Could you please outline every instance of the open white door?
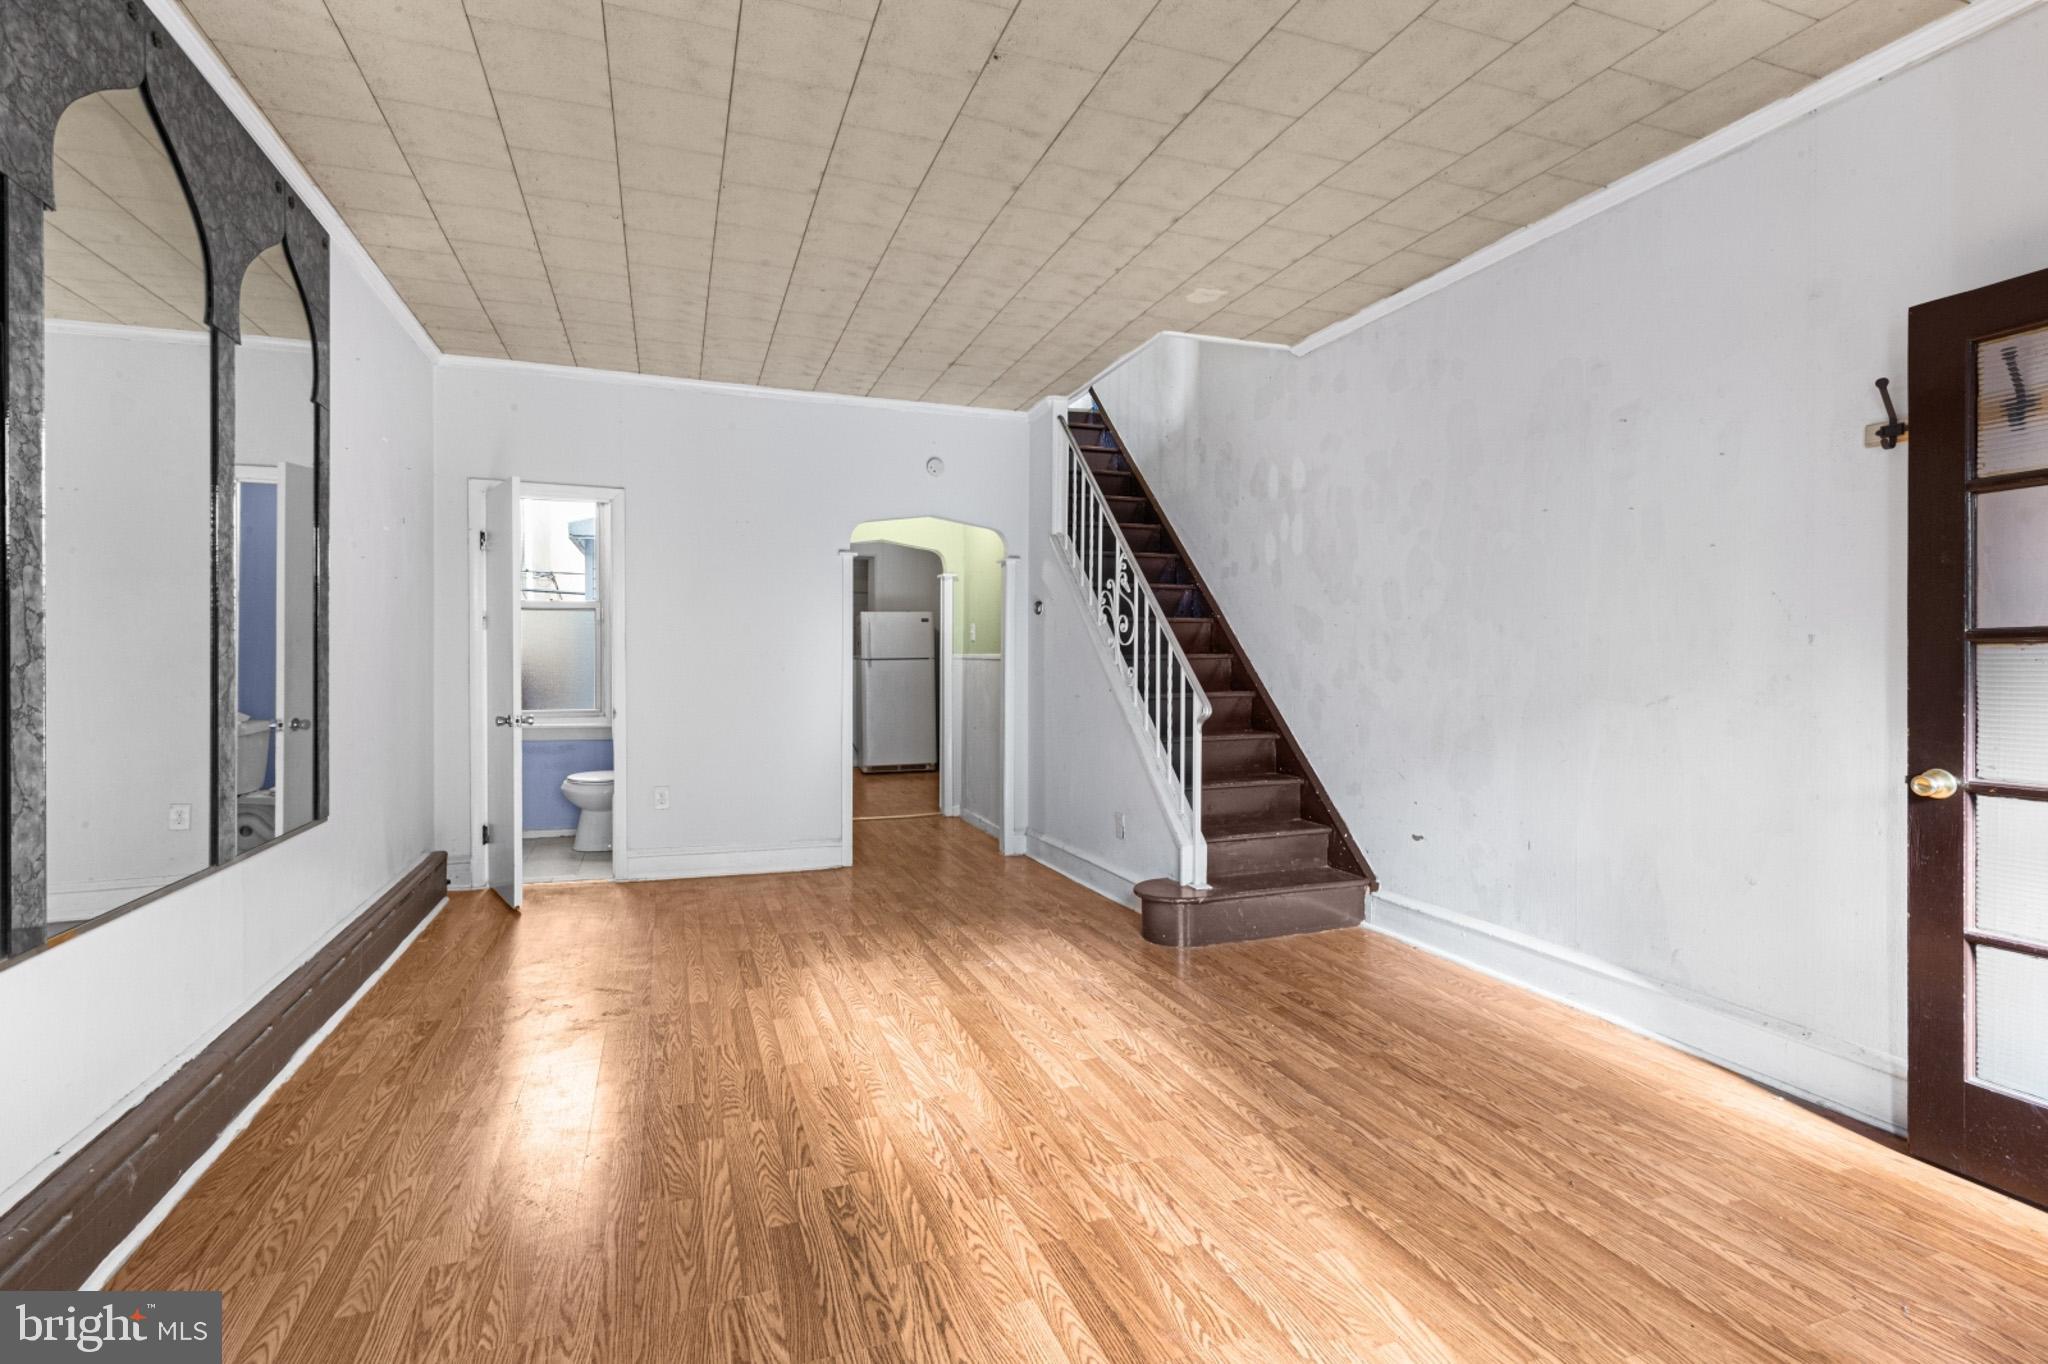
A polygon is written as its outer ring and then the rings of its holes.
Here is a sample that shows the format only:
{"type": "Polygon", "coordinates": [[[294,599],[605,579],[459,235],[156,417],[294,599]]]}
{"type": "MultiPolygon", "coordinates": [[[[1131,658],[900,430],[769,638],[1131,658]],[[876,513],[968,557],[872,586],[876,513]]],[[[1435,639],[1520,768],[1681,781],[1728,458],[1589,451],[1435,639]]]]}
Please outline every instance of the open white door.
{"type": "Polygon", "coordinates": [[[315,817],[315,670],[314,611],[316,559],[315,546],[315,471],[309,466],[286,462],[279,466],[277,519],[279,532],[278,659],[277,831],[281,833],[301,827],[315,817]]]}
{"type": "Polygon", "coordinates": [[[522,807],[523,733],[530,719],[520,708],[520,593],[519,480],[513,477],[486,492],[485,583],[486,696],[488,705],[487,806],[489,884],[509,907],[520,907],[523,889],[522,807]]]}

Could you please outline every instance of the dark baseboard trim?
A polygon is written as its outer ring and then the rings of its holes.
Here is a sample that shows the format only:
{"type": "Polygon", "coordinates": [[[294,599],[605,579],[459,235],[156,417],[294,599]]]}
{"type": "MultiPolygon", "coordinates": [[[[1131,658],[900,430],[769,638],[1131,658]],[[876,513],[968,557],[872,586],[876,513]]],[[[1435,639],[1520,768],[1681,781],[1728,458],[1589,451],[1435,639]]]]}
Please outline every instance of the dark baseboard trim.
{"type": "Polygon", "coordinates": [[[68,1290],[80,1286],[321,1026],[356,992],[447,893],[446,853],[434,852],[424,858],[306,962],[149,1095],[103,1131],[0,1217],[0,1290],[68,1290]]]}

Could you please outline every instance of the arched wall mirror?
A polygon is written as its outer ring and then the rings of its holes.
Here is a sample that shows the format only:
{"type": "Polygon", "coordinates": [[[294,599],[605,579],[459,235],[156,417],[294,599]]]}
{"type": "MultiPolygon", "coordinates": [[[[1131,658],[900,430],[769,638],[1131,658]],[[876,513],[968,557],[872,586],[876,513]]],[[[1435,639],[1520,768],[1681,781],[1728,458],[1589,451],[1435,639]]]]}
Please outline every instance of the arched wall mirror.
{"type": "Polygon", "coordinates": [[[129,0],[0,0],[0,205],[5,234],[7,675],[10,727],[4,768],[8,811],[0,967],[73,936],[314,825],[326,817],[327,243],[324,231],[148,9],[129,0]]]}
{"type": "Polygon", "coordinates": [[[57,205],[44,215],[44,571],[48,933],[54,938],[211,865],[212,699],[212,419],[205,253],[181,180],[139,90],[92,94],[71,105],[57,125],[52,168],[57,205]]]}

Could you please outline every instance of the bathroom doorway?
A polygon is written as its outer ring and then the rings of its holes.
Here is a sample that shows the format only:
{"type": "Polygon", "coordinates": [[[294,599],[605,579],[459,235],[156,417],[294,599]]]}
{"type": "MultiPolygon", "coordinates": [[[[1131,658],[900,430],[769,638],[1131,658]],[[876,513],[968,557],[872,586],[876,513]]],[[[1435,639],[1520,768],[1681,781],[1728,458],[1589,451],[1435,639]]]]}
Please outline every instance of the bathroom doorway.
{"type": "Polygon", "coordinates": [[[512,480],[471,480],[472,583],[471,592],[472,807],[477,813],[471,880],[491,886],[508,905],[518,908],[529,885],[616,879],[624,824],[616,800],[623,733],[618,695],[624,660],[623,491],[618,489],[512,480]]]}
{"type": "Polygon", "coordinates": [[[316,666],[313,621],[316,543],[315,480],[312,465],[282,459],[275,463],[238,462],[235,469],[236,531],[233,560],[236,601],[236,827],[238,852],[249,852],[312,821],[315,799],[314,693],[316,666]]]}
{"type": "Polygon", "coordinates": [[[849,860],[853,827],[868,821],[956,817],[1007,843],[1003,833],[1008,796],[1007,736],[1015,731],[1007,711],[1015,688],[1008,685],[1005,639],[1022,585],[1001,535],[991,530],[942,518],[914,517],[862,522],[852,528],[844,554],[846,687],[849,784],[846,802],[849,860]]]}

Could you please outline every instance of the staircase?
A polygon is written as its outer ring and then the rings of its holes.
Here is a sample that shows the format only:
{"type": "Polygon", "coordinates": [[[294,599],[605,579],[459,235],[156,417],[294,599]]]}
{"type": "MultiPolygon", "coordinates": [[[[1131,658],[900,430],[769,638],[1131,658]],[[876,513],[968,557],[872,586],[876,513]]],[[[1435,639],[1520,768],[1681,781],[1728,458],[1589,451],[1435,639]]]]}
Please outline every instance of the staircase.
{"type": "MultiPolygon", "coordinates": [[[[1207,847],[1207,886],[1155,879],[1137,885],[1144,937],[1151,942],[1183,948],[1358,925],[1376,880],[1194,568],[1097,398],[1095,409],[1069,412],[1068,430],[1212,709],[1200,728],[1198,780],[1191,782],[1194,809],[1207,847]]],[[[1096,555],[1120,553],[1114,542],[1076,551],[1096,555]]],[[[1113,565],[1097,576],[1114,580],[1113,565]]]]}

